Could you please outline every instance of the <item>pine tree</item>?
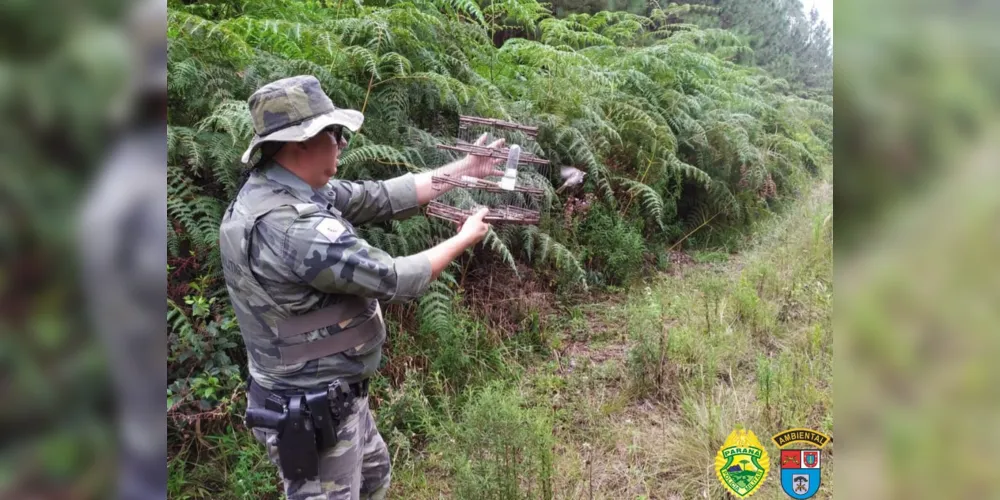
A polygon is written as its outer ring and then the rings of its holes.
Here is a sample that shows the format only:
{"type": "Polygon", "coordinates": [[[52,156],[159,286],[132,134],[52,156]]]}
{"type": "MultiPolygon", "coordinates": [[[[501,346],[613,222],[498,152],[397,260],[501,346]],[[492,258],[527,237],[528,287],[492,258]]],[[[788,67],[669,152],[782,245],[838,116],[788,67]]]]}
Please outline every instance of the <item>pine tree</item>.
{"type": "MultiPolygon", "coordinates": [[[[814,7],[807,18],[801,0],[695,0],[695,2],[716,8],[718,27],[734,32],[743,38],[752,50],[755,63],[777,77],[783,78],[800,90],[810,89],[828,94],[832,92],[832,47],[829,29],[814,7]]],[[[706,21],[704,16],[680,15],[682,21],[696,23],[701,26],[717,26],[713,20],[706,21]]]]}
{"type": "Polygon", "coordinates": [[[821,90],[832,95],[833,71],[832,43],[831,30],[821,18],[818,10],[814,7],[810,12],[809,21],[811,28],[808,41],[806,59],[807,73],[805,74],[807,86],[821,90]]]}

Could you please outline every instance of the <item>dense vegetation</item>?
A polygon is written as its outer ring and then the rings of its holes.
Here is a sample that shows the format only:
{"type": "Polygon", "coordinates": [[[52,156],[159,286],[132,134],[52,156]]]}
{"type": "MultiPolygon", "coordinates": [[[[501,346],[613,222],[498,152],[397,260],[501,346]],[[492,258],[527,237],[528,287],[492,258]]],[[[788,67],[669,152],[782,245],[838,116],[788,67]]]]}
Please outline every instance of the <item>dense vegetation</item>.
{"type": "MultiPolygon", "coordinates": [[[[534,0],[477,3],[470,0],[355,3],[351,1],[226,1],[194,3],[169,1],[168,235],[170,357],[168,363],[172,494],[219,498],[220,488],[237,496],[275,491],[274,477],[261,451],[239,425],[245,357],[221,281],[216,241],[220,214],[239,188],[243,174],[238,158],[252,133],[245,98],[271,79],[313,73],[338,105],[363,110],[367,120],[340,160],[341,177],[381,179],[438,166],[453,158],[434,146],[454,137],[459,113],[502,118],[540,127],[538,153],[556,165],[574,166],[588,172],[583,188],[556,195],[557,177],[538,179],[550,194],[546,215],[538,227],[496,227],[474,256],[465,256],[415,304],[389,308],[390,336],[385,365],[374,385],[379,424],[402,474],[411,457],[422,456],[445,436],[452,447],[439,466],[457,481],[454,493],[470,498],[508,497],[525,487],[532,495],[551,494],[552,428],[545,411],[523,410],[524,402],[505,385],[526,361],[557,346],[553,313],[592,292],[628,285],[653,269],[669,269],[674,250],[693,247],[737,250],[759,222],[811,187],[810,179],[831,162],[832,114],[829,96],[812,101],[795,93],[804,83],[776,78],[754,64],[752,45],[729,30],[699,27],[685,17],[718,15],[717,6],[655,5],[644,16],[628,12],[571,13],[558,18],[534,0]],[[206,461],[221,449],[242,448],[220,477],[206,461]],[[532,464],[511,470],[509,460],[532,464]]],[[[446,224],[421,216],[362,229],[366,239],[398,256],[420,251],[455,230],[446,224]]],[[[641,381],[651,376],[644,367],[634,375],[641,381]]]]}
{"type": "Polygon", "coordinates": [[[675,5],[663,10],[660,4],[665,2],[639,0],[553,0],[551,10],[558,15],[581,13],[595,14],[603,10],[622,10],[649,17],[659,8],[672,17],[673,21],[694,24],[702,27],[727,29],[741,36],[753,51],[749,56],[753,63],[768,70],[773,75],[786,79],[799,93],[816,96],[832,92],[833,80],[832,47],[832,31],[815,7],[806,15],[801,0],[692,0],[686,5],[675,5]]]}

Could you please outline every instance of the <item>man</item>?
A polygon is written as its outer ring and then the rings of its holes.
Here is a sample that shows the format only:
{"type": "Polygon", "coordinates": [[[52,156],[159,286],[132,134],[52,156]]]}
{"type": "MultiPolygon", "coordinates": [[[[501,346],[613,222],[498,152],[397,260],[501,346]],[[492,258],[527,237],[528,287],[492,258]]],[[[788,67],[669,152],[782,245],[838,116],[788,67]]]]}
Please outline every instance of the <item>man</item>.
{"type": "MultiPolygon", "coordinates": [[[[447,172],[458,176],[493,171],[500,161],[471,155],[429,173],[410,174],[384,181],[348,182],[336,179],[338,157],[346,146],[345,131],[357,132],[365,118],[360,112],[335,107],[314,76],[297,76],[272,82],[256,91],[248,100],[256,135],[241,160],[247,164],[259,148],[263,154],[221,221],[220,246],[226,283],[248,352],[250,376],[247,421],[257,439],[266,445],[271,461],[279,467],[288,499],[384,498],[390,482],[389,454],[368,408],[368,381],[378,367],[385,335],[381,304],[416,299],[453,259],[480,241],[488,231],[485,208],[466,220],[455,236],[422,253],[396,258],[358,238],[354,225],[410,216],[423,204],[447,190],[431,188],[431,175],[447,172]]],[[[502,146],[503,139],[489,145],[502,146]]]]}
{"type": "Polygon", "coordinates": [[[139,0],[131,7],[122,43],[130,42],[131,73],[122,82],[125,86],[120,109],[117,105],[109,117],[119,134],[89,188],[77,218],[77,239],[80,251],[82,286],[91,323],[102,342],[113,384],[118,458],[118,475],[114,499],[167,499],[167,421],[163,400],[167,385],[167,333],[163,318],[166,311],[165,288],[166,281],[167,237],[163,222],[167,219],[166,200],[167,147],[164,139],[167,128],[167,7],[161,0],[139,0]]]}

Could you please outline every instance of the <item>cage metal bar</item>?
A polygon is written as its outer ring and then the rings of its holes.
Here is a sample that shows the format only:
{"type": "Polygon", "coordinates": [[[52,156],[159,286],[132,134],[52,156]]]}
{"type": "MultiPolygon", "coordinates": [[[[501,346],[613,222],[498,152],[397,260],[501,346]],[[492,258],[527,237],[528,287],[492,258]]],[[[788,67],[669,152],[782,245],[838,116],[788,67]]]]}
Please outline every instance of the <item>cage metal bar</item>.
{"type": "MultiPolygon", "coordinates": [[[[479,146],[468,144],[462,144],[453,146],[445,144],[438,144],[437,148],[462,152],[479,156],[484,156],[502,159],[506,159],[509,152],[509,148],[490,148],[483,146],[479,146]]],[[[538,157],[529,152],[522,152],[518,163],[529,163],[539,165],[550,165],[549,161],[538,157]]]]}
{"type": "MultiPolygon", "coordinates": [[[[437,149],[453,151],[484,157],[507,160],[513,146],[497,148],[476,145],[471,142],[474,136],[480,136],[484,131],[488,135],[514,135],[519,136],[516,142],[526,141],[531,143],[537,140],[539,128],[498,119],[464,115],[460,115],[455,144],[437,144],[437,149]]],[[[478,176],[461,176],[446,174],[432,176],[432,185],[437,189],[441,189],[443,183],[465,190],[495,193],[519,193],[527,195],[536,200],[545,194],[545,190],[533,187],[515,186],[511,189],[505,189],[496,182],[483,179],[478,176]]],[[[494,223],[533,225],[540,223],[541,211],[523,207],[521,201],[508,200],[497,206],[489,206],[483,221],[494,223]]],[[[479,208],[463,209],[437,200],[428,202],[426,215],[460,224],[475,213],[479,208]]],[[[539,157],[529,152],[521,151],[517,163],[519,165],[533,164],[538,170],[550,165],[550,161],[539,157]]]]}
{"type": "Polygon", "coordinates": [[[501,128],[520,130],[533,137],[538,135],[538,127],[529,126],[497,119],[460,115],[459,120],[460,124],[469,124],[486,125],[501,128]]]}
{"type": "MultiPolygon", "coordinates": [[[[540,221],[540,212],[508,205],[497,207],[492,207],[484,218],[484,222],[531,225],[536,224],[540,221]]],[[[461,209],[435,201],[430,201],[427,206],[426,213],[432,216],[460,224],[475,213],[477,209],[461,209]]]]}
{"type": "Polygon", "coordinates": [[[447,174],[432,176],[432,184],[443,183],[458,187],[469,189],[474,189],[496,193],[514,192],[525,193],[537,196],[543,195],[545,191],[541,189],[519,186],[515,186],[513,190],[506,190],[501,187],[495,182],[488,181],[481,179],[470,180],[456,179],[447,174]]]}

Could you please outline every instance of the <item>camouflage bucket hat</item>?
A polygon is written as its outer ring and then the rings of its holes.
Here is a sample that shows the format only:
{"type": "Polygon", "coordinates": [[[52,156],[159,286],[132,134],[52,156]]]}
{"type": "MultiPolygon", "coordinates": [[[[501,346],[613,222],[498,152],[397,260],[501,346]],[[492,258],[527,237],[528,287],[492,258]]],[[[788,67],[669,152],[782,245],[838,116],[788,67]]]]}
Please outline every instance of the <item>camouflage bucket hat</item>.
{"type": "Polygon", "coordinates": [[[242,162],[247,163],[256,149],[264,142],[295,142],[308,140],[330,125],[343,125],[354,133],[360,128],[364,120],[363,114],[356,110],[337,108],[323,91],[319,82],[315,77],[303,75],[277,80],[262,87],[252,94],[248,100],[255,134],[248,148],[242,156],[242,162]]]}

